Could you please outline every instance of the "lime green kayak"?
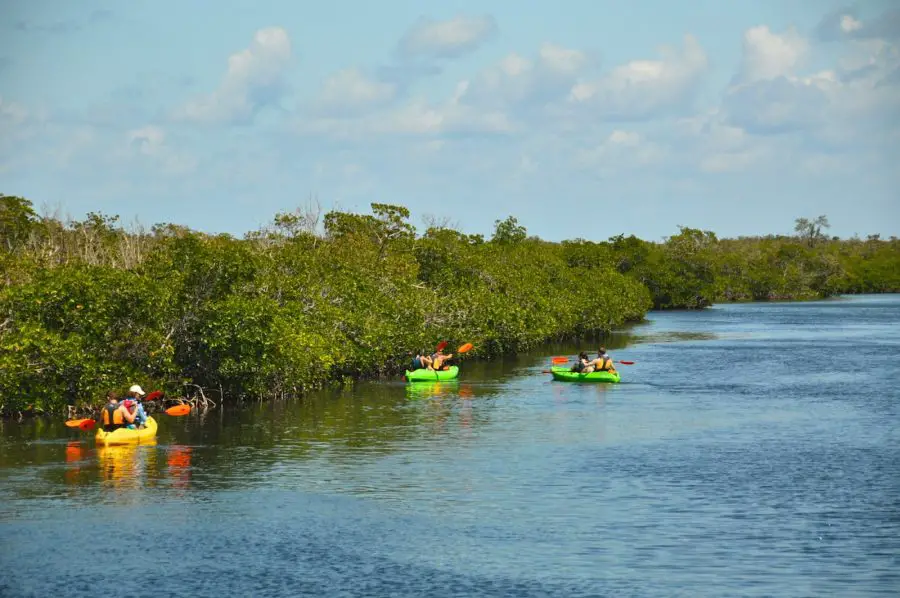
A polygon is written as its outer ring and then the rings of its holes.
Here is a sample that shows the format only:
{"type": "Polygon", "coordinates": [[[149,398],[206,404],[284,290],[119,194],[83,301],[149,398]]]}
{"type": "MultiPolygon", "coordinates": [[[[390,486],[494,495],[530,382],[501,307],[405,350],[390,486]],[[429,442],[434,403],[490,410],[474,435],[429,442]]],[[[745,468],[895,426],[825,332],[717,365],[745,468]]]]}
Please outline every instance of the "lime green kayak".
{"type": "Polygon", "coordinates": [[[445,370],[437,371],[425,369],[419,369],[412,371],[406,370],[405,375],[407,381],[424,381],[447,380],[457,379],[459,372],[459,367],[454,365],[445,370]]]}
{"type": "Polygon", "coordinates": [[[576,372],[572,372],[569,367],[561,366],[551,366],[551,372],[555,380],[575,382],[595,382],[616,383],[620,383],[620,376],[618,372],[614,373],[603,371],[584,374],[576,372]]]}

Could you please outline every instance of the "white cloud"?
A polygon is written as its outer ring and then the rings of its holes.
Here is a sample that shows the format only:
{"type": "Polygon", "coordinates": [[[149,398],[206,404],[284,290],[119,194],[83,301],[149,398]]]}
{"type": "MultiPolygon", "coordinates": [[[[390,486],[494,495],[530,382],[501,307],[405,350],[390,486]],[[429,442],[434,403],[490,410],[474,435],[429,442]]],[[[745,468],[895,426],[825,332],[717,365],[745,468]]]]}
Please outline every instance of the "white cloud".
{"type": "Polygon", "coordinates": [[[283,77],[291,59],[292,50],[288,33],[282,27],[271,27],[256,31],[251,46],[229,56],[227,70],[221,83],[215,91],[203,97],[195,98],[176,112],[176,119],[207,123],[247,122],[263,106],[274,103],[284,91],[283,77]]]}
{"type": "Polygon", "coordinates": [[[453,96],[445,102],[433,104],[422,98],[414,98],[402,105],[385,111],[374,112],[348,118],[337,118],[327,117],[302,121],[296,127],[301,134],[324,134],[332,137],[349,139],[377,135],[407,135],[474,134],[482,133],[495,134],[512,132],[515,128],[506,114],[500,111],[484,110],[467,105],[461,101],[468,87],[468,82],[464,81],[459,83],[453,96]]]}
{"type": "Polygon", "coordinates": [[[127,136],[129,143],[138,153],[149,156],[158,155],[162,147],[165,140],[165,133],[160,127],[154,126],[145,126],[145,127],[127,132],[127,136]]]}
{"type": "Polygon", "coordinates": [[[166,132],[160,127],[153,125],[149,125],[126,132],[126,138],[129,150],[126,155],[136,155],[148,161],[163,174],[172,175],[184,175],[192,173],[196,170],[198,163],[196,159],[188,154],[174,149],[168,144],[166,132]]]}
{"type": "Polygon", "coordinates": [[[399,42],[399,49],[402,54],[413,57],[454,58],[473,51],[497,31],[496,19],[488,15],[480,16],[459,15],[451,19],[443,20],[421,19],[408,30],[399,42]]]}
{"type": "Polygon", "coordinates": [[[513,52],[494,65],[485,69],[474,78],[466,91],[465,101],[475,105],[500,107],[527,102],[538,104],[564,98],[570,88],[577,80],[578,76],[595,63],[594,59],[582,51],[567,48],[551,43],[545,43],[540,46],[536,58],[529,59],[513,52]]]}
{"type": "Polygon", "coordinates": [[[0,96],[0,173],[12,172],[26,163],[32,163],[44,160],[44,156],[35,156],[29,150],[33,141],[41,140],[47,126],[47,115],[42,111],[30,110],[21,104],[0,96]]]}
{"type": "Polygon", "coordinates": [[[539,64],[551,72],[576,76],[587,66],[590,60],[587,54],[581,51],[567,48],[551,43],[543,43],[539,50],[539,64]]]}
{"type": "Polygon", "coordinates": [[[889,10],[872,19],[864,21],[859,18],[858,11],[855,7],[847,7],[830,13],[821,20],[815,31],[816,36],[819,40],[826,41],[880,39],[891,41],[900,40],[900,9],[889,10]]]}
{"type": "Polygon", "coordinates": [[[784,133],[821,125],[831,101],[826,91],[814,80],[789,79],[784,76],[777,79],[760,81],[753,84],[734,88],[727,93],[724,100],[724,106],[729,115],[729,122],[750,131],[763,134],[772,133],[784,133]]]}
{"type": "Polygon", "coordinates": [[[742,60],[738,78],[739,83],[747,83],[773,79],[793,73],[805,58],[809,50],[809,43],[792,27],[782,34],[776,34],[764,25],[748,29],[744,35],[742,60]]]}
{"type": "Polygon", "coordinates": [[[637,132],[618,129],[611,132],[602,142],[576,153],[576,160],[579,166],[601,175],[608,176],[625,172],[637,168],[648,167],[660,162],[666,158],[668,152],[662,146],[645,138],[637,132]]]}
{"type": "Polygon", "coordinates": [[[397,89],[396,85],[372,79],[356,68],[349,68],[338,72],[331,76],[325,83],[318,99],[318,104],[323,111],[330,112],[350,111],[375,106],[386,103],[394,99],[397,89]]]}
{"type": "MultiPolygon", "coordinates": [[[[614,177],[617,190],[630,185],[675,189],[678,180],[696,182],[699,196],[711,180],[725,187],[733,176],[776,186],[784,179],[836,179],[839,165],[849,172],[869,173],[868,180],[887,181],[891,171],[870,165],[872,155],[885,162],[900,142],[900,52],[889,39],[872,37],[873,23],[859,15],[843,12],[833,24],[840,37],[827,50],[794,32],[755,26],[733,41],[744,43],[744,54],[732,83],[698,113],[692,103],[710,65],[705,51],[691,35],[679,47],[663,48],[656,58],[630,61],[600,71],[597,57],[583,50],[547,42],[527,51],[511,53],[462,79],[443,97],[430,97],[365,65],[336,72],[308,97],[307,114],[295,116],[290,129],[257,117],[252,128],[199,130],[162,124],[151,112],[132,113],[127,123],[158,123],[132,128],[113,118],[79,129],[69,121],[35,121],[33,105],[25,108],[0,98],[0,167],[6,180],[15,180],[9,172],[24,172],[38,181],[49,163],[73,180],[90,172],[122,173],[121,180],[171,191],[199,185],[244,193],[263,187],[269,197],[286,197],[311,183],[325,196],[363,199],[389,187],[409,198],[422,190],[449,195],[467,188],[490,189],[484,196],[537,197],[540,189],[569,184],[568,195],[591,194],[598,177],[614,177]],[[315,154],[318,166],[296,156],[315,154]],[[496,193],[508,186],[516,193],[496,193]]],[[[280,98],[291,56],[290,41],[283,29],[258,31],[250,47],[229,58],[227,72],[213,92],[186,105],[179,116],[194,121],[229,123],[252,120],[263,107],[280,98]]],[[[440,59],[476,49],[496,26],[463,28],[464,17],[449,21],[420,23],[434,35],[410,32],[403,43],[410,61],[396,61],[397,68],[422,67],[421,73],[440,74],[440,59]]],[[[284,116],[274,110],[260,116],[284,116]]]]}
{"type": "Polygon", "coordinates": [[[850,15],[842,15],[840,19],[840,28],[844,33],[848,33],[860,30],[862,27],[862,23],[850,15]]]}
{"type": "Polygon", "coordinates": [[[683,107],[693,96],[698,84],[708,68],[708,58],[694,36],[685,35],[683,47],[680,51],[670,47],[660,48],[660,60],[636,60],[617,67],[599,79],[577,83],[571,88],[568,98],[569,105],[575,107],[588,107],[594,115],[613,120],[647,119],[683,107]]]}
{"type": "MultiPolygon", "coordinates": [[[[744,54],[737,84],[727,90],[723,102],[727,121],[757,134],[780,134],[804,131],[813,139],[832,145],[846,144],[853,138],[880,133],[884,127],[895,128],[900,116],[900,88],[889,79],[900,67],[900,53],[895,45],[880,39],[847,40],[835,69],[809,74],[798,73],[804,57],[811,49],[809,42],[791,30],[782,35],[774,34],[765,27],[754,27],[745,33],[744,54]]],[[[854,31],[866,28],[866,24],[852,17],[843,21],[845,28],[854,31]]]]}
{"type": "Polygon", "coordinates": [[[4,126],[15,126],[24,122],[28,117],[29,113],[24,107],[19,104],[10,101],[0,96],[0,123],[4,126]]]}

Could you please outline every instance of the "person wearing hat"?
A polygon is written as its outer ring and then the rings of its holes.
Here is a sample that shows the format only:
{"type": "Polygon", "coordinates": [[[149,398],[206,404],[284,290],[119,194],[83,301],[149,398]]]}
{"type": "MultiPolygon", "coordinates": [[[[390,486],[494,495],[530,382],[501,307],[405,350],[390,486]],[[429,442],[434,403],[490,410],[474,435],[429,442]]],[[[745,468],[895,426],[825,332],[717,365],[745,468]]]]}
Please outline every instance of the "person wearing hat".
{"type": "Polygon", "coordinates": [[[146,394],[139,385],[135,384],[130,387],[128,393],[128,399],[125,400],[126,408],[130,409],[134,406],[134,424],[137,429],[141,429],[144,428],[147,420],[147,415],[142,404],[142,397],[146,394]],[[134,402],[131,404],[127,404],[130,402],[134,402]]]}

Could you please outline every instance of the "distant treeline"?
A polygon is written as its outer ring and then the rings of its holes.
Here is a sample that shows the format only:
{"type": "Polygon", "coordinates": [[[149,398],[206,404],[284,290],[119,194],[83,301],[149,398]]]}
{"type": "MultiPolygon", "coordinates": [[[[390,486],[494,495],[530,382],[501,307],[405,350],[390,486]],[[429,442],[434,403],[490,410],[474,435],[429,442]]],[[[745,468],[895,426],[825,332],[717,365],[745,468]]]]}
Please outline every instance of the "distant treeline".
{"type": "Polygon", "coordinates": [[[28,199],[0,195],[0,412],[8,414],[27,409],[57,411],[67,404],[98,405],[109,389],[122,389],[132,382],[180,396],[194,388],[212,389],[229,400],[295,396],[325,383],[401,371],[415,349],[432,349],[438,340],[476,344],[470,355],[488,356],[524,350],[549,340],[600,334],[626,322],[640,320],[650,308],[700,308],[721,300],[807,299],[845,293],[900,291],[900,243],[896,239],[838,240],[825,237],[826,219],[797,221],[797,236],[720,240],[711,232],[685,228],[661,244],[623,236],[597,243],[581,240],[553,243],[530,237],[513,216],[496,223],[492,238],[469,235],[435,222],[421,235],[408,223],[409,210],[397,205],[372,204],[372,215],[320,211],[316,206],[276,216],[272,225],[239,239],[228,235],[209,235],[171,224],[123,229],[117,217],[91,213],[81,222],[37,215],[28,199]]]}

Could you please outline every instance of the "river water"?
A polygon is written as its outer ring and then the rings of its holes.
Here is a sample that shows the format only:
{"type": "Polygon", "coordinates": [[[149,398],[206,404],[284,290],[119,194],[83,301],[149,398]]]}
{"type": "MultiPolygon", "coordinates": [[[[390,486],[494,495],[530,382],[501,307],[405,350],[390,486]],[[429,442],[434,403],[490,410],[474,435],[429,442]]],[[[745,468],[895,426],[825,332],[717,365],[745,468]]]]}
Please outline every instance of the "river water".
{"type": "Polygon", "coordinates": [[[900,589],[900,295],[863,296],[812,303],[718,305],[704,311],[650,313],[646,323],[615,334],[608,342],[614,359],[634,360],[619,385],[579,385],[549,380],[549,356],[575,353],[577,345],[550,346],[537,353],[486,363],[464,362],[459,382],[406,385],[399,381],[374,382],[320,393],[300,402],[220,409],[180,419],[161,415],[157,443],[134,448],[97,449],[91,437],[52,422],[3,422],[0,437],[0,595],[5,596],[587,596],[897,596],[900,589]]]}

